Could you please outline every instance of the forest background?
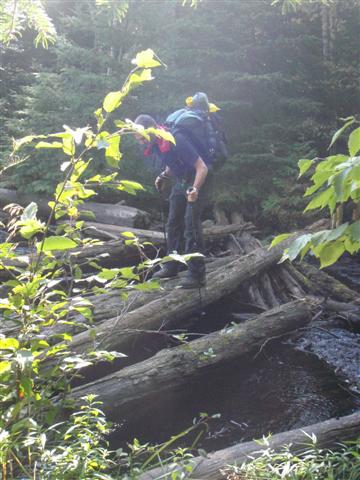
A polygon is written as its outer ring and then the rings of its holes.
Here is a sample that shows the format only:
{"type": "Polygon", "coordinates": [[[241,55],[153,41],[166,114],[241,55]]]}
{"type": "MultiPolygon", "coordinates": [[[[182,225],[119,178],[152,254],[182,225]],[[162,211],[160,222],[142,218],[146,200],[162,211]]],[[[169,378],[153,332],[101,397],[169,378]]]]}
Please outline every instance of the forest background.
{"type": "MultiPolygon", "coordinates": [[[[107,92],[117,90],[127,76],[131,59],[141,50],[152,48],[168,67],[156,71],[156,81],[127,98],[122,108],[124,117],[133,119],[140,113],[150,113],[161,123],[171,111],[183,106],[185,98],[197,91],[204,91],[220,107],[229,143],[230,158],[215,178],[213,200],[227,211],[238,209],[250,220],[267,230],[289,230],[308,220],[301,214],[307,201],[302,198],[306,186],[295,182],[298,159],[326,156],[330,138],[341,123],[339,119],[359,112],[359,0],[335,0],[329,3],[309,2],[285,13],[271,5],[272,0],[201,1],[194,10],[171,0],[129,0],[115,17],[113,9],[98,8],[94,0],[66,1],[53,0],[47,3],[47,13],[53,21],[58,35],[57,41],[47,49],[34,47],[34,33],[26,30],[17,42],[1,48],[0,113],[1,161],[5,162],[12,145],[12,137],[61,131],[64,123],[71,126],[85,125],[93,123],[93,113],[107,92]]],[[[62,161],[55,151],[37,153],[2,179],[1,185],[33,193],[51,193],[60,178],[59,165],[62,161]]],[[[124,140],[121,166],[122,177],[140,181],[147,190],[130,201],[140,207],[158,202],[152,183],[154,175],[150,162],[144,163],[140,152],[131,141],[124,140]]],[[[107,168],[100,151],[95,170],[105,172],[107,168]]],[[[114,202],[118,199],[104,189],[101,195],[103,200],[114,202]]],[[[333,151],[344,149],[340,140],[333,151]]]]}

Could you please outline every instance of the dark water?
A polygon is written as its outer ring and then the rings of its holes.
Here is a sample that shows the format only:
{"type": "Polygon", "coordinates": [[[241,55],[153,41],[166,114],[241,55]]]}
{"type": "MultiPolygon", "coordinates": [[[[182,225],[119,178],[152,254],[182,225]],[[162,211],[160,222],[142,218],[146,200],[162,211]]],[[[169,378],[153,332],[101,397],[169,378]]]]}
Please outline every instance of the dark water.
{"type": "MultiPolygon", "coordinates": [[[[138,414],[135,422],[117,418],[118,426],[111,439],[113,446],[118,446],[135,437],[142,442],[162,442],[189,427],[201,411],[210,415],[221,414],[220,418],[209,421],[210,430],[203,436],[198,445],[208,451],[220,449],[239,442],[261,437],[269,432],[274,433],[304,426],[338,416],[349,414],[360,407],[360,400],[342,387],[334,374],[320,360],[301,352],[297,352],[288,346],[278,343],[255,360],[248,358],[229,364],[217,371],[213,371],[199,381],[186,384],[185,388],[171,395],[148,402],[137,410],[138,414]]],[[[192,437],[181,441],[185,445],[190,445],[192,437]]]]}

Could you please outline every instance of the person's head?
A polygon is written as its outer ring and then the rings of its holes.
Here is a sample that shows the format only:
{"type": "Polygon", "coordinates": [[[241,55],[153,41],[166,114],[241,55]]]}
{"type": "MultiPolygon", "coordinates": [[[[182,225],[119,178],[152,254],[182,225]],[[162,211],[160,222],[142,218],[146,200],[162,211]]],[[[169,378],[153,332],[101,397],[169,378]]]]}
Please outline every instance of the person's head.
{"type": "MultiPolygon", "coordinates": [[[[153,128],[157,128],[157,124],[153,117],[149,115],[145,114],[141,114],[135,119],[134,123],[138,125],[142,125],[145,129],[153,127],[153,128]]],[[[143,144],[148,143],[146,139],[142,136],[139,134],[135,133],[135,137],[138,142],[143,144]]]]}

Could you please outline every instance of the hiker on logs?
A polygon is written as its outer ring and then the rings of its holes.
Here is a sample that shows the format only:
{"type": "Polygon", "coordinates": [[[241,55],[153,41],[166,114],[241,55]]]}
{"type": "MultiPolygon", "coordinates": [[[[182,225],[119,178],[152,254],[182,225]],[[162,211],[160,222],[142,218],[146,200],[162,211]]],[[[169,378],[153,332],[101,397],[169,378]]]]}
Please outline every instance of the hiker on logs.
{"type": "MultiPolygon", "coordinates": [[[[201,222],[201,216],[205,203],[209,168],[211,163],[211,154],[209,150],[209,127],[206,120],[209,116],[209,103],[206,93],[197,93],[195,96],[187,99],[187,108],[176,111],[168,117],[164,127],[158,125],[151,116],[143,114],[136,118],[135,123],[142,126],[146,129],[151,127],[168,129],[174,137],[176,144],[154,136],[148,142],[142,135],[135,135],[139,142],[146,144],[144,155],[148,156],[154,154],[161,158],[164,169],[155,180],[155,186],[158,191],[162,192],[167,182],[172,180],[172,187],[169,199],[169,211],[166,229],[168,254],[182,251],[182,245],[185,240],[184,253],[203,253],[203,240],[201,222]]],[[[205,285],[205,264],[203,256],[189,259],[187,276],[180,283],[181,288],[197,288],[205,285]]],[[[154,278],[169,278],[178,275],[179,263],[175,261],[170,261],[163,264],[160,270],[154,274],[154,278]]]]}

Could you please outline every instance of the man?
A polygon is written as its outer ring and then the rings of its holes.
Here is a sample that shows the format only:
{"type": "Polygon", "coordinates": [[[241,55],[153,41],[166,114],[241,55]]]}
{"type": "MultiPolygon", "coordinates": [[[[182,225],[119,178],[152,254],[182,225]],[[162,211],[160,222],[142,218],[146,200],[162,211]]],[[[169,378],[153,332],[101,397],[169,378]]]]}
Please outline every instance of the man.
{"type": "MultiPolygon", "coordinates": [[[[201,225],[201,215],[205,201],[204,185],[208,174],[208,166],[184,133],[179,132],[174,134],[176,145],[163,139],[153,138],[148,142],[140,135],[135,136],[142,143],[147,144],[144,155],[155,154],[160,157],[165,168],[155,181],[155,186],[161,193],[167,181],[171,179],[173,183],[169,200],[169,213],[166,227],[167,237],[167,253],[181,252],[183,240],[185,241],[184,253],[203,252],[203,241],[201,225]]],[[[202,257],[189,259],[187,277],[179,284],[183,288],[196,288],[205,285],[205,263],[202,257]]],[[[163,264],[162,268],[153,276],[159,278],[168,278],[176,276],[178,272],[179,262],[171,261],[163,264]]],[[[147,128],[153,127],[160,128],[151,116],[142,114],[136,118],[135,123],[147,128]]]]}

